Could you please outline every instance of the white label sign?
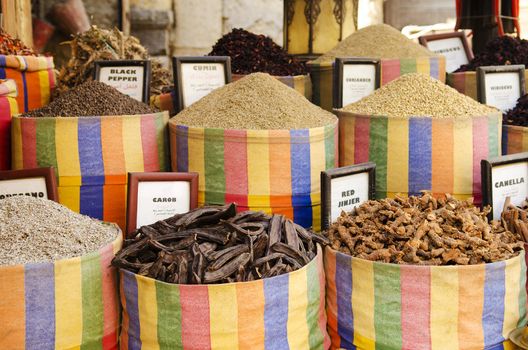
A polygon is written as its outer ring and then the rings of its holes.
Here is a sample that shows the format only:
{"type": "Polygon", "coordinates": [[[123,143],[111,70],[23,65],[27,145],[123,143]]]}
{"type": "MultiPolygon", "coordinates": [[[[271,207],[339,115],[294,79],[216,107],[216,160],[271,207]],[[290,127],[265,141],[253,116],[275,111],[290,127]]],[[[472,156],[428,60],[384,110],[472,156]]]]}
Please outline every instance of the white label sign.
{"type": "Polygon", "coordinates": [[[493,210],[493,219],[500,219],[501,214],[506,198],[510,197],[511,204],[516,205],[521,205],[528,195],[528,162],[519,162],[521,163],[516,163],[498,166],[492,168],[492,188],[493,210]]]}
{"type": "Polygon", "coordinates": [[[446,72],[450,73],[456,70],[462,65],[469,63],[462,41],[460,37],[454,37],[452,38],[440,39],[427,42],[427,46],[429,50],[435,53],[445,56],[446,60],[446,72]]]}
{"type": "Polygon", "coordinates": [[[107,66],[105,67],[100,67],[99,74],[99,81],[107,84],[115,88],[122,93],[127,95],[141,102],[143,98],[144,80],[144,66],[124,66],[120,67],[116,66],[115,67],[107,66]]]}
{"type": "Polygon", "coordinates": [[[181,72],[183,100],[183,107],[185,108],[208,94],[212,91],[225,85],[226,83],[225,79],[224,64],[220,63],[181,63],[181,72]]]}
{"type": "Polygon", "coordinates": [[[0,180],[0,200],[6,198],[13,196],[29,196],[46,199],[48,198],[46,183],[45,177],[37,177],[33,178],[16,179],[6,180],[0,180]]]}
{"type": "Polygon", "coordinates": [[[376,66],[373,64],[343,64],[342,95],[342,105],[344,106],[355,102],[372,93],[376,87],[376,66]]]}
{"type": "Polygon", "coordinates": [[[152,224],[160,220],[166,219],[176,214],[188,212],[190,209],[190,183],[186,181],[140,181],[138,185],[137,210],[136,228],[146,225],[152,224]]]}
{"type": "Polygon", "coordinates": [[[335,178],[331,179],[331,197],[330,201],[331,205],[331,218],[330,222],[336,221],[342,211],[348,212],[353,210],[356,207],[368,200],[369,186],[369,173],[366,172],[359,173],[335,178]]]}
{"type": "Polygon", "coordinates": [[[514,107],[515,107],[517,101],[520,96],[520,87],[519,74],[515,72],[497,72],[493,73],[485,73],[485,84],[486,104],[497,108],[504,112],[514,107]]]}

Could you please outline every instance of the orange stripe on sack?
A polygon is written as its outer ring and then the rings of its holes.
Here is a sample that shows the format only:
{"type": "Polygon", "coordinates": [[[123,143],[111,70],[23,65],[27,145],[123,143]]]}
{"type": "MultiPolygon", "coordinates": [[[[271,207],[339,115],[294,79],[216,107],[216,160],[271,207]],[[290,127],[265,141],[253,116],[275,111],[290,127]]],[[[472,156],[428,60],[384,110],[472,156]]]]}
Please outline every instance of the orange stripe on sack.
{"type": "Polygon", "coordinates": [[[292,191],[291,186],[291,164],[290,135],[288,130],[269,130],[269,165],[270,169],[269,173],[270,179],[270,205],[274,213],[280,213],[292,218],[293,214],[292,202],[291,195],[292,191]]]}
{"type": "Polygon", "coordinates": [[[464,349],[471,349],[484,348],[484,335],[482,327],[482,316],[484,301],[484,288],[486,275],[485,264],[467,267],[459,269],[458,277],[459,281],[459,297],[458,336],[459,348],[464,349]]]}
{"type": "Polygon", "coordinates": [[[265,301],[263,280],[236,285],[238,312],[238,345],[239,349],[264,349],[265,342],[264,307],[265,301]]]}
{"type": "Polygon", "coordinates": [[[0,268],[0,323],[1,327],[0,334],[0,349],[17,349],[25,347],[25,296],[24,273],[24,265],[8,266],[0,268]]]}
{"type": "Polygon", "coordinates": [[[105,184],[122,184],[126,183],[126,176],[125,159],[123,146],[122,123],[122,119],[118,117],[106,117],[101,119],[101,135],[102,153],[104,165],[105,179],[105,184]]]}
{"type": "Polygon", "coordinates": [[[432,126],[432,193],[440,195],[446,193],[453,193],[453,178],[454,174],[453,165],[453,150],[454,146],[453,139],[453,121],[445,119],[441,120],[438,119],[433,121],[432,126]]]}

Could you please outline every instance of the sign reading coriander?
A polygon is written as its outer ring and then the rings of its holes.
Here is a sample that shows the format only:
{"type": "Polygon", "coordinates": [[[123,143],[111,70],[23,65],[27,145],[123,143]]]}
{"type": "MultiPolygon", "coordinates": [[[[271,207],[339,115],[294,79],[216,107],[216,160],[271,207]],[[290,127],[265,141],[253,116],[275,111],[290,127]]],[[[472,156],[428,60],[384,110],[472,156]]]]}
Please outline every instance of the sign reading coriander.
{"type": "Polygon", "coordinates": [[[176,92],[176,101],[177,113],[208,94],[212,91],[225,85],[231,82],[231,65],[230,57],[226,56],[204,56],[202,57],[173,57],[173,66],[174,84],[176,92]]]}
{"type": "Polygon", "coordinates": [[[130,97],[148,104],[149,102],[151,71],[151,64],[149,60],[117,60],[113,61],[94,61],[94,80],[102,82],[115,88],[122,93],[130,97]]]}
{"type": "Polygon", "coordinates": [[[446,72],[450,73],[455,71],[462,65],[469,63],[473,58],[473,53],[469,47],[467,38],[464,32],[453,32],[448,33],[429,35],[419,37],[420,44],[426,47],[433,52],[445,56],[446,60],[446,72]]]}
{"type": "Polygon", "coordinates": [[[490,205],[492,208],[492,219],[500,219],[504,204],[508,196],[512,205],[521,205],[524,200],[528,197],[528,153],[517,153],[519,154],[508,155],[481,161],[483,205],[490,205]]]}
{"type": "Polygon", "coordinates": [[[321,203],[322,207],[321,214],[321,219],[322,229],[326,229],[338,218],[342,211],[349,212],[366,201],[375,197],[375,164],[371,162],[333,169],[321,172],[321,203]]]}
{"type": "Polygon", "coordinates": [[[341,108],[349,104],[357,101],[370,94],[380,86],[380,64],[379,60],[364,58],[336,58],[334,66],[334,108],[341,108]]]}
{"type": "Polygon", "coordinates": [[[493,66],[477,67],[478,98],[479,102],[498,108],[503,112],[515,107],[518,99],[525,94],[525,78],[524,73],[525,69],[525,65],[508,65],[504,66],[493,66]]]}
{"type": "Polygon", "coordinates": [[[54,169],[51,167],[46,168],[41,168],[18,170],[0,171],[0,200],[14,196],[28,196],[56,201],[58,201],[58,194],[54,169]]]}

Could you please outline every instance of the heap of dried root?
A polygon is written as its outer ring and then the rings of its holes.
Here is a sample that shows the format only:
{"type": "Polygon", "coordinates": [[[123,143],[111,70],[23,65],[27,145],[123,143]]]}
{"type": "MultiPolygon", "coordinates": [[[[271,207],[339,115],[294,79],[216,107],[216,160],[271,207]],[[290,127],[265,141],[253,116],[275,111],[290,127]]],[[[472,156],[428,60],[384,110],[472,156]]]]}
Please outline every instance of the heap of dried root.
{"type": "Polygon", "coordinates": [[[507,229],[522,237],[525,242],[528,242],[528,200],[525,200],[518,208],[510,203],[510,199],[508,198],[505,203],[503,211],[501,215],[502,225],[507,229]]]}
{"type": "MultiPolygon", "coordinates": [[[[57,93],[62,93],[92,78],[94,66],[93,62],[97,60],[140,60],[149,59],[149,55],[145,47],[141,45],[138,39],[132,36],[126,36],[122,32],[115,28],[112,30],[101,29],[96,26],[92,26],[90,30],[76,35],[72,40],[68,42],[71,48],[71,57],[66,66],[62,67],[59,74],[58,79],[57,93]]],[[[163,88],[171,84],[171,73],[161,65],[161,63],[155,60],[151,60],[152,74],[150,89],[151,94],[160,94],[163,88]]]]}
{"type": "Polygon", "coordinates": [[[343,213],[325,234],[330,239],[332,248],[344,253],[367,260],[401,264],[436,265],[461,265],[487,263],[509,259],[517,255],[524,248],[519,233],[509,231],[498,221],[494,221],[490,224],[487,220],[488,208],[482,211],[469,201],[461,201],[447,195],[445,199],[436,199],[429,194],[425,194],[421,197],[400,198],[368,201],[356,209],[355,213],[343,213]]]}

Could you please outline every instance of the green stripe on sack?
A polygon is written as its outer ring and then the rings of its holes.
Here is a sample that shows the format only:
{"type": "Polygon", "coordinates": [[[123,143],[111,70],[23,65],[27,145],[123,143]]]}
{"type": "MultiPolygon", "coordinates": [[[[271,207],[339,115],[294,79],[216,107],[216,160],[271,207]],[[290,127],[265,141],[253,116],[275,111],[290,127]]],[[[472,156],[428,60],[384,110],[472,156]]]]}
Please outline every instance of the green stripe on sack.
{"type": "Polygon", "coordinates": [[[204,141],[205,189],[205,200],[206,204],[224,204],[225,196],[224,197],[225,189],[224,154],[224,133],[223,129],[210,129],[206,128],[204,132],[204,141]]]}
{"type": "Polygon", "coordinates": [[[36,147],[37,167],[48,167],[53,166],[55,169],[58,176],[58,171],[56,155],[55,136],[55,126],[56,118],[35,118],[36,130],[36,147]]]}
{"type": "Polygon", "coordinates": [[[497,116],[488,116],[488,157],[496,157],[500,155],[501,151],[499,143],[499,130],[500,118],[497,118],[497,116]]]}
{"type": "Polygon", "coordinates": [[[376,350],[396,349],[400,349],[402,345],[401,310],[400,268],[398,265],[374,263],[374,288],[375,298],[374,313],[376,350]]]}
{"type": "Polygon", "coordinates": [[[520,257],[521,261],[521,265],[519,293],[519,320],[516,327],[525,327],[527,323],[526,311],[526,273],[527,269],[525,257],[524,255],[520,257]]]}
{"type": "Polygon", "coordinates": [[[164,114],[159,112],[155,118],[155,122],[157,139],[158,155],[159,167],[161,171],[166,171],[170,170],[169,167],[170,162],[169,161],[169,155],[168,148],[169,150],[168,139],[168,128],[164,119],[164,114]]]}
{"type": "Polygon", "coordinates": [[[335,168],[335,139],[334,135],[335,131],[335,125],[330,126],[325,126],[324,134],[325,140],[324,139],[325,145],[325,168],[326,170],[335,168]]]}
{"type": "Polygon", "coordinates": [[[156,289],[156,294],[158,309],[158,319],[157,326],[158,342],[160,350],[169,349],[183,349],[182,338],[180,293],[179,288],[177,288],[173,285],[165,283],[159,281],[155,281],[156,289]]]}
{"type": "Polygon", "coordinates": [[[82,341],[81,350],[98,350],[102,349],[102,342],[104,331],[104,312],[102,296],[102,286],[101,263],[99,254],[91,254],[81,258],[82,288],[82,322],[83,326],[82,333],[82,341]]]}
{"type": "Polygon", "coordinates": [[[413,73],[417,71],[416,59],[410,58],[406,58],[408,59],[401,59],[400,62],[400,75],[408,74],[409,73],[413,73]]]}
{"type": "Polygon", "coordinates": [[[370,136],[369,141],[369,160],[376,163],[376,198],[386,198],[387,182],[387,145],[388,123],[388,118],[373,116],[370,120],[370,128],[369,132],[370,136]]]}
{"type": "MultiPolygon", "coordinates": [[[[324,337],[319,326],[319,314],[320,292],[318,269],[317,262],[313,261],[306,267],[307,279],[307,291],[308,295],[307,316],[306,314],[309,333],[309,339],[310,349],[323,349],[324,345],[324,337]]],[[[313,258],[317,260],[317,257],[313,258]]]]}

